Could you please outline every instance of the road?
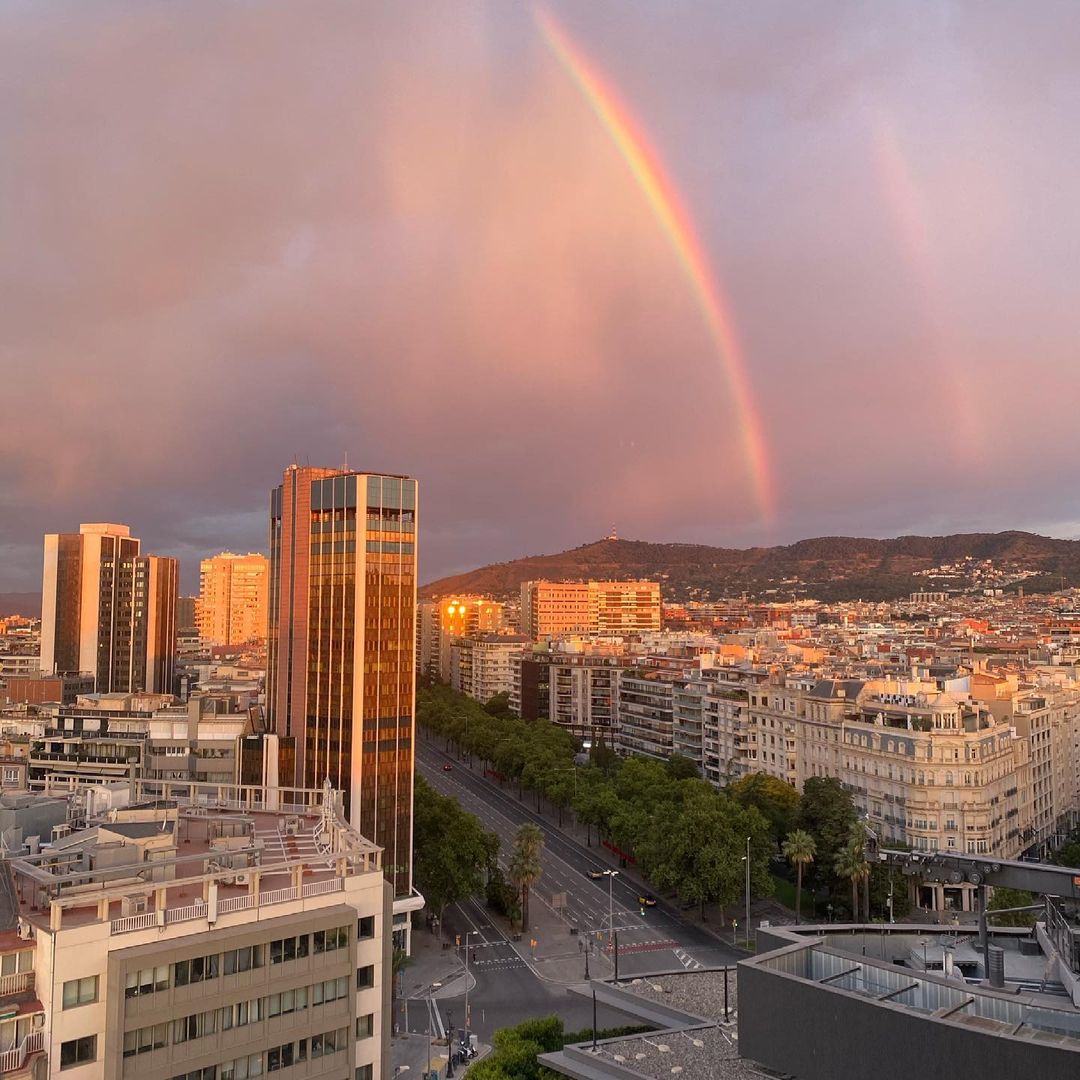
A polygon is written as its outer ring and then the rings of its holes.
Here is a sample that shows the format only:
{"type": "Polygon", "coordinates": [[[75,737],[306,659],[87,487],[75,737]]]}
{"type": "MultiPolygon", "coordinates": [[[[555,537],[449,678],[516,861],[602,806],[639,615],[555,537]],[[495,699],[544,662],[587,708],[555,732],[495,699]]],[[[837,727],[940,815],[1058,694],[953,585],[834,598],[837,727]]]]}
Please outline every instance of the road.
{"type": "Polygon", "coordinates": [[[565,919],[576,921],[583,933],[609,928],[609,883],[611,912],[619,940],[619,976],[623,976],[680,965],[688,969],[736,962],[742,956],[706,930],[686,920],[677,909],[661,900],[642,917],[638,901],[639,889],[620,875],[595,881],[588,877],[588,871],[610,869],[601,858],[493,781],[463,765],[433,741],[423,739],[417,742],[417,770],[436,790],[453,797],[500,837],[502,854],[508,856],[517,828],[526,821],[538,825],[545,835],[545,846],[541,856],[542,875],[532,903],[549,903],[553,893],[566,894],[565,919]]]}

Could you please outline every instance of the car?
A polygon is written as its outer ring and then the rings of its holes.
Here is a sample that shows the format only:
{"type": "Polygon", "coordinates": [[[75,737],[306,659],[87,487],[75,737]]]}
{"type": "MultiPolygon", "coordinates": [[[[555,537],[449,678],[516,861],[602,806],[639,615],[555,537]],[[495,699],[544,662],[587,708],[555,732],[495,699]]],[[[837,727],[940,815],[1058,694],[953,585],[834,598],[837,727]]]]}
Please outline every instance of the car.
{"type": "Polygon", "coordinates": [[[593,880],[599,880],[606,876],[604,871],[597,869],[591,869],[587,871],[588,877],[593,880]]]}
{"type": "Polygon", "coordinates": [[[448,771],[446,772],[452,771],[453,767],[452,763],[448,762],[443,764],[443,771],[448,771]]]}
{"type": "Polygon", "coordinates": [[[652,907],[656,906],[656,900],[654,896],[646,893],[638,896],[638,903],[643,907],[652,907]]]}

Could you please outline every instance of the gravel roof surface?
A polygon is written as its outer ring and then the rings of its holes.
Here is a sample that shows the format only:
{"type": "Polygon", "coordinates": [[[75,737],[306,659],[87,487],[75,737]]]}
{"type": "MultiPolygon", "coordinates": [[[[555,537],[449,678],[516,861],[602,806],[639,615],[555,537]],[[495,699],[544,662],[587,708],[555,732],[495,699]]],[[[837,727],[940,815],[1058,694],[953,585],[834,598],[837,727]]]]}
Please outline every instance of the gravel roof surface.
{"type": "MultiPolygon", "coordinates": [[[[621,988],[653,1001],[687,1012],[696,1016],[721,1022],[724,1018],[724,971],[708,972],[704,971],[647,977],[620,983],[621,988]]],[[[737,980],[735,971],[729,971],[728,976],[728,1000],[730,1011],[734,1014],[737,1004],[737,980]]]]}
{"type": "Polygon", "coordinates": [[[738,1058],[737,1043],[730,1032],[715,1027],[675,1033],[640,1036],[604,1045],[602,1056],[617,1060],[616,1055],[622,1058],[618,1063],[642,1075],[657,1080],[761,1080],[762,1074],[738,1058]]]}

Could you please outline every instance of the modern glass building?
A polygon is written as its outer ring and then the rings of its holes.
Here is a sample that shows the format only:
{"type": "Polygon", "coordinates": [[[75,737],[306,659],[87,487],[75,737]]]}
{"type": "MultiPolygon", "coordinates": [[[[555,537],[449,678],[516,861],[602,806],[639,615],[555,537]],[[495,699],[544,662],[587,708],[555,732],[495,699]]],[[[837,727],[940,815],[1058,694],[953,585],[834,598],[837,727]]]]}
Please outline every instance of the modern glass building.
{"type": "Polygon", "coordinates": [[[343,793],[350,824],[384,848],[384,870],[398,898],[411,894],[414,723],[417,484],[412,478],[292,465],[271,494],[268,681],[267,696],[270,725],[281,739],[281,780],[288,785],[317,787],[328,780],[343,793]]]}

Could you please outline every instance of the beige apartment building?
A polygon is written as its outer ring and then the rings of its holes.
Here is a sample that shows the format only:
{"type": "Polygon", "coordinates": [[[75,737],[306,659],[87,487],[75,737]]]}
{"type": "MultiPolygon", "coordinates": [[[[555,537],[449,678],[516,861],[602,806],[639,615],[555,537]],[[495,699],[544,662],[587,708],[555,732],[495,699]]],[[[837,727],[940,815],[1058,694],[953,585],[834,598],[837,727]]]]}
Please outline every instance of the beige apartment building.
{"type": "Polygon", "coordinates": [[[451,647],[454,640],[462,637],[499,632],[506,626],[505,606],[499,602],[482,596],[458,596],[420,603],[417,609],[417,635],[416,650],[418,671],[429,678],[451,683],[452,677],[451,647]]]}
{"type": "MultiPolygon", "coordinates": [[[[805,694],[805,715],[795,727],[796,772],[798,787],[810,776],[833,776],[840,779],[882,844],[902,842],[915,850],[962,854],[992,854],[1015,859],[1034,841],[1030,744],[1014,727],[971,698],[937,690],[933,684],[864,684],[855,680],[825,680],[805,694]]],[[[935,909],[972,910],[975,887],[967,884],[920,886],[920,903],[935,909]]]]}
{"type": "Polygon", "coordinates": [[[179,571],[177,559],[140,554],[140,540],[131,536],[127,525],[99,523],[82,525],[76,534],[47,534],[44,539],[40,668],[43,675],[91,673],[98,693],[147,691],[171,693],[176,655],[176,619],[179,571]]]}
{"type": "Polygon", "coordinates": [[[521,584],[521,630],[532,639],[578,633],[624,633],[658,631],[661,624],[661,604],[659,583],[647,581],[604,581],[570,582],[528,581],[521,584]]]}
{"type": "Polygon", "coordinates": [[[201,642],[211,645],[234,645],[264,641],[267,633],[268,559],[260,554],[237,555],[230,552],[224,552],[200,562],[200,593],[195,614],[201,642]]]}
{"type": "Polygon", "coordinates": [[[481,702],[489,701],[495,695],[505,693],[509,695],[514,685],[517,662],[523,648],[529,647],[529,639],[522,635],[483,633],[454,639],[451,649],[451,687],[481,702]]]}
{"type": "Polygon", "coordinates": [[[62,1074],[76,1080],[177,1080],[241,1080],[287,1069],[289,1077],[376,1080],[389,1075],[392,893],[382,874],[381,852],[346,824],[339,792],[214,785],[136,782],[129,805],[99,819],[73,820],[74,829],[38,853],[15,858],[0,869],[13,878],[16,907],[7,939],[0,935],[0,991],[18,989],[13,1021],[1,1029],[0,1069],[38,1078],[62,1074]]]}

